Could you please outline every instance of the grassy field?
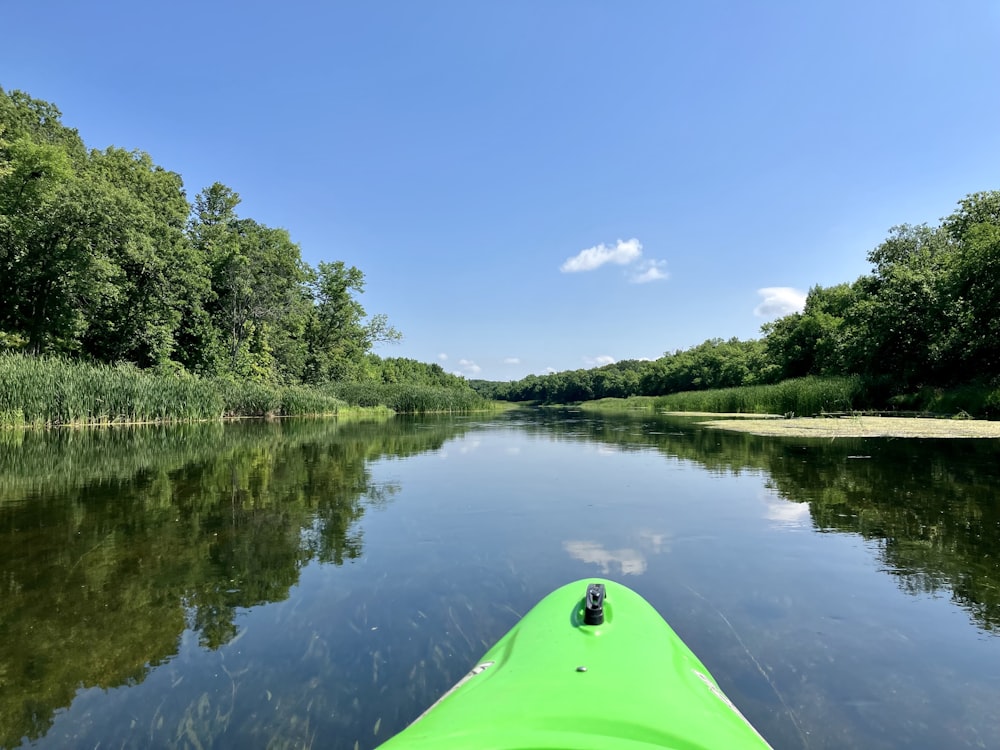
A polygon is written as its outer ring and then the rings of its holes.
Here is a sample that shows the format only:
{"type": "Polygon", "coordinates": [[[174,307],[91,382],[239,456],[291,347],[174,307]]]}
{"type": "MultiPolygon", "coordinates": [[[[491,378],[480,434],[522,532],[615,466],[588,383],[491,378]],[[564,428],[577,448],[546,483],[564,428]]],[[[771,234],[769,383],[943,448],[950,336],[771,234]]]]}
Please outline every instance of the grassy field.
{"type": "Polygon", "coordinates": [[[0,427],[46,427],[66,425],[101,425],[213,420],[228,418],[321,415],[349,416],[482,410],[491,405],[469,389],[377,384],[312,386],[282,386],[218,378],[201,378],[186,374],[160,374],[128,365],[107,365],[80,363],[49,357],[32,357],[16,354],[0,354],[0,427]]]}

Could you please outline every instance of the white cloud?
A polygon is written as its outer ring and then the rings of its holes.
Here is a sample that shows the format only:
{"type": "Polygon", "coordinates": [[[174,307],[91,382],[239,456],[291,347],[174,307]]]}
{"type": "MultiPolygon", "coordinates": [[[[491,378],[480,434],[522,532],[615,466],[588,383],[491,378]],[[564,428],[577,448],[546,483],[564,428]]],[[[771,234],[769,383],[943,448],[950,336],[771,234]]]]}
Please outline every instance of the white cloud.
{"type": "Polygon", "coordinates": [[[448,355],[445,353],[441,353],[438,355],[438,359],[442,361],[446,361],[448,359],[448,355]]]}
{"type": "Polygon", "coordinates": [[[791,313],[803,311],[806,299],[806,294],[794,288],[788,287],[770,287],[758,289],[758,294],[763,297],[763,301],[753,310],[756,316],[769,318],[780,317],[791,313]]]}
{"type": "Polygon", "coordinates": [[[608,355],[601,355],[596,357],[583,357],[584,363],[589,367],[602,366],[616,363],[616,359],[608,355]]]}
{"type": "Polygon", "coordinates": [[[481,367],[479,366],[473,361],[466,359],[459,359],[458,365],[461,371],[459,374],[468,375],[474,375],[481,372],[481,367]]]}
{"type": "Polygon", "coordinates": [[[503,360],[503,364],[513,365],[517,365],[521,363],[520,358],[516,357],[508,357],[503,360]]]}
{"type": "Polygon", "coordinates": [[[633,283],[639,284],[668,279],[669,275],[666,271],[666,261],[652,260],[641,261],[638,267],[638,271],[632,274],[629,280],[633,283]]]}
{"type": "Polygon", "coordinates": [[[560,268],[561,272],[568,273],[593,270],[608,263],[626,265],[639,259],[642,254],[642,244],[635,238],[626,241],[619,240],[613,248],[602,244],[583,250],[575,256],[567,259],[560,268]]]}
{"type": "Polygon", "coordinates": [[[544,372],[546,373],[544,374],[553,374],[557,372],[557,370],[550,366],[545,368],[544,372]]]}

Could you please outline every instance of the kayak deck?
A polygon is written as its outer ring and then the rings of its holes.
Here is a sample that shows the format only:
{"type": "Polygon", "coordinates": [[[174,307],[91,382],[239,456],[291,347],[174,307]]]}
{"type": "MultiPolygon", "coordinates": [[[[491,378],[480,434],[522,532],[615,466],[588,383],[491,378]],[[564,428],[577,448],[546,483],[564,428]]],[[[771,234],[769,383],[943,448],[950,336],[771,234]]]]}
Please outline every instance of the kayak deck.
{"type": "Polygon", "coordinates": [[[386,750],[477,748],[520,750],[623,748],[669,748],[678,750],[758,750],[770,747],[722,692],[705,667],[650,604],[629,588],[610,581],[587,579],[561,587],[546,597],[483,656],[478,666],[410,726],[380,747],[386,750]]]}

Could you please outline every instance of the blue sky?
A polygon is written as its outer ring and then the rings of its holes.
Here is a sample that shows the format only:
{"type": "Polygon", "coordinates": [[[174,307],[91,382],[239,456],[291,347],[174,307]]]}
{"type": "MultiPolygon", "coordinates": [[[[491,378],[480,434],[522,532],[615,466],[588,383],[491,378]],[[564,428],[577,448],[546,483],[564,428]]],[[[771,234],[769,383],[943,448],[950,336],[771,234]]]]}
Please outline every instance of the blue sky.
{"type": "Polygon", "coordinates": [[[147,151],[159,165],[182,174],[190,198],[216,180],[242,194],[241,215],[288,229],[309,263],[341,259],[366,273],[365,309],[388,315],[405,340],[378,353],[434,362],[466,376],[502,380],[632,358],[650,358],[715,337],[758,337],[761,323],[793,308],[810,286],[849,282],[869,269],[865,256],[897,223],[935,223],[971,191],[1000,189],[1000,5],[990,0],[653,1],[605,2],[435,0],[383,2],[143,2],[16,0],[4,4],[0,84],[55,103],[92,149],[113,145],[147,151]]]}

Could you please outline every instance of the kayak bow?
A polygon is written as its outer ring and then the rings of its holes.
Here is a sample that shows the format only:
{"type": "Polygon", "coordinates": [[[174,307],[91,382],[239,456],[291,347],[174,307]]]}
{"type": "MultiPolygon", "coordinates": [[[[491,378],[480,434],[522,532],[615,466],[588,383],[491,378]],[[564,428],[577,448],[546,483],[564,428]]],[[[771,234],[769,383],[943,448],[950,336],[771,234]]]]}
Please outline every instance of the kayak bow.
{"type": "Polygon", "coordinates": [[[570,750],[669,748],[675,750],[765,750],[770,747],[725,695],[704,666],[649,603],[627,587],[610,581],[587,579],[561,587],[546,597],[485,654],[476,667],[411,725],[381,746],[381,750],[475,750],[570,750]]]}

